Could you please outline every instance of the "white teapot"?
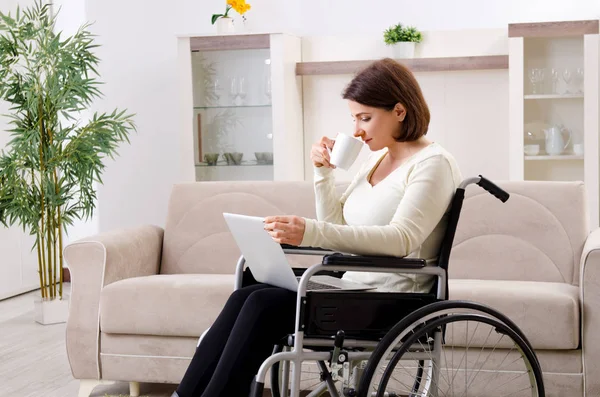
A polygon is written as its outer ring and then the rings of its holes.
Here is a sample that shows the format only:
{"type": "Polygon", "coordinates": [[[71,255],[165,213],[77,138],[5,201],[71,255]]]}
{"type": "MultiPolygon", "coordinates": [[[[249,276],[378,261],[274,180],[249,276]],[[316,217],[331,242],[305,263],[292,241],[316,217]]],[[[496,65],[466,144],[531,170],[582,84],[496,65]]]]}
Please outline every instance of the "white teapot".
{"type": "Polygon", "coordinates": [[[565,151],[569,144],[571,140],[571,134],[568,129],[564,128],[560,125],[556,125],[544,130],[545,140],[545,149],[548,155],[560,155],[565,151]],[[566,143],[562,133],[566,131],[567,138],[566,143]]]}

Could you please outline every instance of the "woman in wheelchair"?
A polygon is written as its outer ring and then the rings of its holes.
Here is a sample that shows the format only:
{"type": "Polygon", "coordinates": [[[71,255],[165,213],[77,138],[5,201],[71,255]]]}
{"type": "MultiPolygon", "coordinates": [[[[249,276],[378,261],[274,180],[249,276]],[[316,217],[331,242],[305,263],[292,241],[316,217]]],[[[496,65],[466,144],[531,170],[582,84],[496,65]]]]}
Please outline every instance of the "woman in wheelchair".
{"type": "MultiPolygon", "coordinates": [[[[313,162],[317,220],[297,216],[279,215],[265,217],[265,228],[276,242],[296,246],[318,247],[352,254],[423,258],[433,260],[438,256],[446,228],[450,205],[462,179],[457,162],[442,146],[426,138],[430,120],[430,112],[415,77],[406,67],[390,59],[384,59],[373,63],[356,75],[343,92],[343,98],[347,101],[354,124],[354,136],[361,139],[372,152],[341,197],[337,196],[329,151],[336,142],[326,136],[312,146],[310,157],[313,162]]],[[[235,290],[220,314],[202,340],[182,380],[173,396],[186,397],[219,397],[248,396],[252,381],[263,361],[271,355],[275,344],[294,331],[297,292],[258,283],[235,290]]],[[[397,292],[429,292],[436,278],[426,274],[377,273],[347,271],[342,278],[376,287],[378,291],[397,292]]]]}
{"type": "MultiPolygon", "coordinates": [[[[462,179],[455,159],[438,144],[426,139],[431,115],[418,83],[408,68],[390,59],[385,59],[373,63],[355,76],[342,95],[347,100],[354,123],[354,136],[363,140],[372,152],[341,198],[336,195],[333,167],[329,162],[329,150],[336,142],[326,136],[313,146],[310,154],[314,167],[317,220],[282,215],[265,217],[265,228],[277,242],[290,245],[319,247],[350,253],[435,258],[445,229],[445,217],[454,194],[462,179]]],[[[193,359],[174,396],[185,397],[218,397],[247,396],[253,378],[262,362],[272,353],[273,345],[294,329],[296,293],[267,285],[255,284],[235,291],[197,349],[193,359]]],[[[430,291],[433,277],[425,275],[377,274],[347,272],[343,278],[377,287],[382,290],[420,292],[430,291]]]]}

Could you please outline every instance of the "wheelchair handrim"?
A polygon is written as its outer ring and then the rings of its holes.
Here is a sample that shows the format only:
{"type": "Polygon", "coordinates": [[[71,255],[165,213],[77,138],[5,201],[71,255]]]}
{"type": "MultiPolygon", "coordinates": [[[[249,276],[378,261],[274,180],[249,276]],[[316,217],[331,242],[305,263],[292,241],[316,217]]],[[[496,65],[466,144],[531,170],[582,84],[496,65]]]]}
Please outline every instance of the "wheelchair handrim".
{"type": "MultiPolygon", "coordinates": [[[[479,315],[467,314],[462,315],[458,314],[445,317],[441,317],[434,320],[424,326],[410,336],[401,346],[390,361],[382,377],[384,383],[378,392],[376,397],[382,397],[385,390],[393,369],[404,354],[412,344],[416,342],[423,334],[427,334],[442,326],[448,325],[456,322],[469,321],[479,321],[498,328],[507,334],[514,334],[509,336],[514,340],[520,337],[504,324],[494,318],[479,315]]],[[[537,383],[531,376],[533,369],[530,360],[524,352],[519,344],[524,342],[520,340],[516,344],[520,353],[526,364],[527,371],[530,375],[530,382],[532,386],[532,396],[538,396],[537,383]]]]}

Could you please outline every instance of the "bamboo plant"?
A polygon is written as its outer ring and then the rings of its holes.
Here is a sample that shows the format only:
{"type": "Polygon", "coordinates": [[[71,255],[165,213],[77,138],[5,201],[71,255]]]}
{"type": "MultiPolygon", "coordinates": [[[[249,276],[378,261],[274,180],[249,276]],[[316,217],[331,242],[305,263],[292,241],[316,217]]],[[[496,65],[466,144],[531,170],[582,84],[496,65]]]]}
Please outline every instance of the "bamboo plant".
{"type": "Polygon", "coordinates": [[[19,225],[36,238],[32,249],[36,249],[42,299],[63,299],[63,234],[76,219],[88,219],[92,217],[96,201],[95,182],[102,183],[101,174],[105,167],[103,161],[108,157],[113,158],[120,143],[129,142],[128,134],[136,129],[132,116],[121,110],[83,117],[84,112],[91,108],[94,99],[101,97],[97,68],[99,60],[92,51],[97,47],[86,23],[70,38],[55,32],[56,15],[52,15],[50,6],[39,0],[32,6],[23,10],[17,9],[14,15],[0,13],[0,98],[10,105],[8,116],[11,139],[5,149],[0,152],[0,221],[5,227],[19,225]]]}

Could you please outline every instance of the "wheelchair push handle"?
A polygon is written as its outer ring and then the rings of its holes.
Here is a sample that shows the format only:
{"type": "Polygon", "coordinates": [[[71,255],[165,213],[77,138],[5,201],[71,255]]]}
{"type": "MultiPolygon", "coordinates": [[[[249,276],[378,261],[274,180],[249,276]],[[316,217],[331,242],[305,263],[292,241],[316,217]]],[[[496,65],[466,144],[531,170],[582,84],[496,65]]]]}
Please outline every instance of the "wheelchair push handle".
{"type": "Polygon", "coordinates": [[[492,182],[481,175],[479,175],[480,180],[477,183],[478,185],[493,195],[497,198],[504,203],[508,200],[510,196],[509,193],[504,190],[492,182]]]}

